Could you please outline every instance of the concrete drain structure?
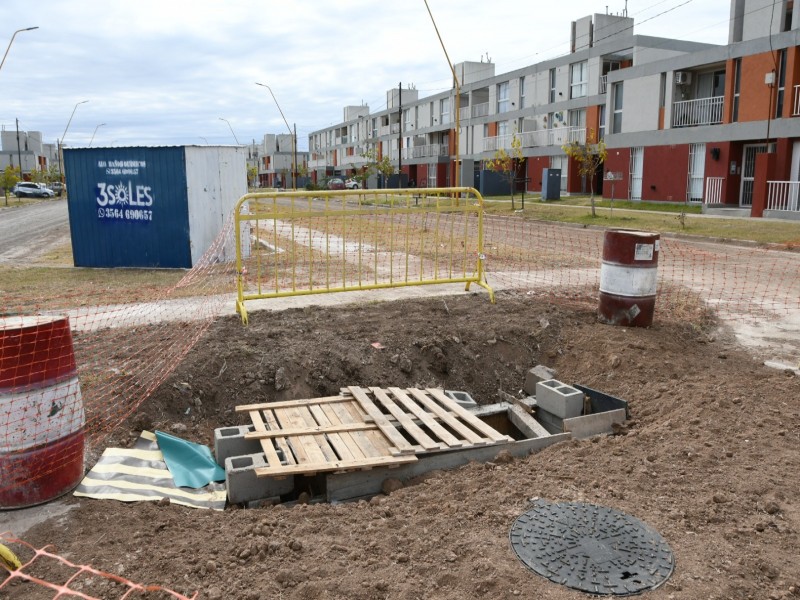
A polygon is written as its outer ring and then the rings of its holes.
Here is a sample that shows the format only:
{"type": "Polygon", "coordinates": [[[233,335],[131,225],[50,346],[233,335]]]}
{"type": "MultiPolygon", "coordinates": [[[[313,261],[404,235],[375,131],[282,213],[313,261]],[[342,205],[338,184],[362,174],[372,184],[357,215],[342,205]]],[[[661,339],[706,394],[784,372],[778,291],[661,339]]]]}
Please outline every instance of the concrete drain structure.
{"type": "Polygon", "coordinates": [[[510,531],[511,545],[518,558],[532,571],[554,582],[589,594],[628,596],[657,588],[669,578],[674,568],[674,556],[668,544],[656,531],[637,519],[614,509],[580,502],[550,503],[540,499],[535,502],[533,508],[516,519],[510,531]]]}

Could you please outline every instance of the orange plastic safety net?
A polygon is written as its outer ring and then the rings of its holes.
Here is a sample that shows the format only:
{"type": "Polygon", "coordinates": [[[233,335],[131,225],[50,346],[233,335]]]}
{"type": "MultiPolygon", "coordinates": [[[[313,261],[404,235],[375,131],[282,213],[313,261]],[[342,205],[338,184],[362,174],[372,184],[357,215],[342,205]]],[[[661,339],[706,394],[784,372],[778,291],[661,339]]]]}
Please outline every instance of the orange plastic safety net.
{"type": "MultiPolygon", "coordinates": [[[[233,223],[232,219],[191,271],[72,268],[69,259],[56,264],[38,258],[1,266],[0,333],[0,506],[15,507],[38,503],[74,487],[84,472],[84,450],[97,446],[167,378],[217,317],[235,314],[237,274],[233,223]]],[[[293,227],[283,214],[279,228],[274,222],[250,222],[244,232],[243,287],[250,294],[268,281],[273,290],[288,291],[306,274],[315,273],[314,282],[325,280],[319,269],[321,256],[335,256],[335,265],[353,281],[384,282],[400,273],[418,273],[407,265],[423,265],[427,272],[443,273],[457,263],[460,269],[477,263],[478,255],[484,255],[487,281],[496,291],[517,290],[546,295],[555,302],[597,303],[602,278],[604,233],[601,229],[568,226],[511,216],[485,216],[481,248],[477,217],[431,210],[390,217],[363,210],[344,226],[332,226],[330,215],[306,216],[293,227]]],[[[791,332],[800,331],[800,261],[796,252],[743,245],[662,236],[659,242],[656,282],[655,318],[693,318],[697,311],[710,309],[735,326],[771,335],[769,327],[791,332]]],[[[454,294],[463,290],[463,284],[452,284],[454,294]]]]}
{"type": "Polygon", "coordinates": [[[139,584],[121,576],[96,569],[88,565],[76,564],[46,548],[36,548],[23,541],[6,534],[0,534],[0,542],[18,558],[22,566],[14,568],[0,558],[0,597],[12,598],[24,588],[29,592],[31,586],[37,588],[36,598],[80,598],[84,600],[123,600],[131,598],[173,598],[179,600],[193,600],[198,598],[197,592],[187,596],[161,586],[139,584]]]}

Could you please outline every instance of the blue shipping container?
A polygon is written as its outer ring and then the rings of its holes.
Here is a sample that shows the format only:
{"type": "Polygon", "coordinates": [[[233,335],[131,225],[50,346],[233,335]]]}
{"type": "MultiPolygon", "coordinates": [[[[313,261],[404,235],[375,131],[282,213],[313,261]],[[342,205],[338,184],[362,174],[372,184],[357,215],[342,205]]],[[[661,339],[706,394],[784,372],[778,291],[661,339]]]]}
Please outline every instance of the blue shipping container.
{"type": "Polygon", "coordinates": [[[181,146],[177,147],[134,147],[65,149],[64,161],[74,264],[80,267],[191,268],[211,244],[230,215],[238,199],[247,192],[244,148],[228,146],[181,146]]]}

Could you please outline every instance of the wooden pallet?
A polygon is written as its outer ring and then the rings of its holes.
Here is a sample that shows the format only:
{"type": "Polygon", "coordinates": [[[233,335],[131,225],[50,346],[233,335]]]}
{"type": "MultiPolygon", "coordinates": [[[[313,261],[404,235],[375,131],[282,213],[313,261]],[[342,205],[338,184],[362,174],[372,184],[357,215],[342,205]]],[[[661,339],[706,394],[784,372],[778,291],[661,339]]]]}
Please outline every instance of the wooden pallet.
{"type": "Polygon", "coordinates": [[[268,466],[254,470],[257,476],[279,477],[400,465],[416,461],[419,454],[511,442],[512,438],[499,433],[448,397],[439,389],[363,388],[352,386],[342,389],[340,396],[238,406],[236,412],[248,412],[255,430],[244,437],[260,441],[268,466]]]}

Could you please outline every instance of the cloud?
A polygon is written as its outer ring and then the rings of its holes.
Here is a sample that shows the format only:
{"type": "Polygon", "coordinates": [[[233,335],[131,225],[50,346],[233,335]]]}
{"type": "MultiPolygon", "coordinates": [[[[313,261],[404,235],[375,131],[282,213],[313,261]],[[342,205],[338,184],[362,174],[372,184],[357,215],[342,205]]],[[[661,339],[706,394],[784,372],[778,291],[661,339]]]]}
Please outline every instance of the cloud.
{"type": "MultiPolygon", "coordinates": [[[[107,123],[96,134],[94,144],[184,144],[233,142],[229,127],[219,117],[228,118],[239,140],[260,140],[264,133],[284,133],[286,126],[268,91],[255,85],[256,80],[270,85],[290,125],[297,124],[301,148],[308,132],[341,121],[343,106],[367,103],[374,112],[385,107],[387,90],[399,84],[416,84],[421,98],[449,88],[451,79],[447,62],[423,1],[413,0],[389,4],[365,0],[288,0],[283,2],[248,0],[202,3],[185,0],[140,0],[133,4],[101,0],[38,0],[35,11],[23,0],[3,0],[0,10],[0,39],[10,39],[14,30],[38,24],[41,29],[17,35],[0,75],[0,124],[8,128],[19,118],[22,129],[43,131],[45,141],[55,142],[62,134],[76,103],[88,98],[90,102],[78,107],[66,140],[73,145],[87,144],[98,123],[107,123]]],[[[540,2],[515,3],[512,8],[471,0],[427,0],[452,61],[477,60],[488,53],[500,74],[567,52],[571,22],[596,10],[597,2],[576,0],[555,11],[540,2]]],[[[657,17],[684,0],[629,1],[629,14],[644,24],[635,33],[726,43],[728,8],[714,0],[698,0],[657,17]]]]}

